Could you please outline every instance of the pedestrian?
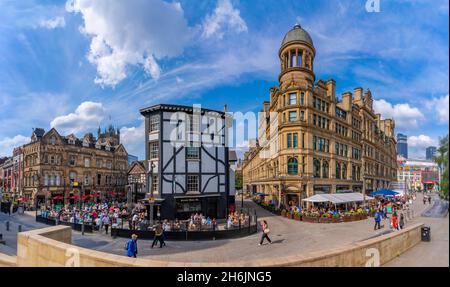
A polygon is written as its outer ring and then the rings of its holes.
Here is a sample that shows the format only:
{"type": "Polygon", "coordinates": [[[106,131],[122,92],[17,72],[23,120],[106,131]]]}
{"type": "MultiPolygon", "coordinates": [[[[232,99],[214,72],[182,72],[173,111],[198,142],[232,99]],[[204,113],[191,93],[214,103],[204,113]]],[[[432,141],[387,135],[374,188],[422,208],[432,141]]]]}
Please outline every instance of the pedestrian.
{"type": "Polygon", "coordinates": [[[380,211],[377,210],[374,216],[375,223],[374,230],[381,229],[381,221],[382,217],[380,211]]]}
{"type": "Polygon", "coordinates": [[[398,228],[398,222],[397,213],[394,212],[393,216],[392,217],[392,225],[393,229],[397,230],[398,228]]]}
{"type": "Polygon", "coordinates": [[[138,253],[137,236],[136,234],[133,234],[130,240],[129,239],[126,245],[127,255],[128,257],[132,257],[136,258],[138,253]]]}
{"type": "Polygon", "coordinates": [[[264,239],[268,239],[266,240],[270,243],[268,244],[272,244],[272,242],[268,235],[269,235],[270,231],[269,227],[268,226],[267,221],[264,220],[262,224],[262,231],[263,231],[261,239],[259,245],[262,245],[264,241],[264,239]]]}
{"type": "Polygon", "coordinates": [[[154,240],[151,246],[152,249],[157,243],[159,240],[160,246],[161,249],[163,245],[162,236],[162,232],[163,232],[162,228],[160,224],[157,224],[155,228],[155,235],[154,240]]]}
{"type": "Polygon", "coordinates": [[[424,195],[423,198],[423,202],[425,206],[427,201],[427,196],[424,195]]]}
{"type": "Polygon", "coordinates": [[[432,200],[430,195],[429,197],[428,195],[428,200],[429,204],[431,204],[431,200],[432,200]]]}
{"type": "Polygon", "coordinates": [[[401,213],[399,223],[399,230],[403,229],[403,228],[405,224],[405,219],[403,213],[401,213]]]}
{"type": "Polygon", "coordinates": [[[106,234],[108,234],[109,224],[110,226],[110,220],[109,215],[105,215],[102,219],[103,227],[104,225],[106,234]]]}

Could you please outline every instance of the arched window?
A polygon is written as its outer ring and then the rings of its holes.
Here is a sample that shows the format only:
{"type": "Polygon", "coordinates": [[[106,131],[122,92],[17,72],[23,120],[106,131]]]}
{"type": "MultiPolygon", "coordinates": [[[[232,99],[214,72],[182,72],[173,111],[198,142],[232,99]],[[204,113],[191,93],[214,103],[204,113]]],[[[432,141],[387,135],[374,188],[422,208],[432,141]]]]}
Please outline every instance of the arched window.
{"type": "Polygon", "coordinates": [[[295,50],[291,50],[291,52],[290,67],[295,67],[296,65],[296,52],[295,50]]]}
{"type": "Polygon", "coordinates": [[[328,178],[329,176],[329,165],[327,161],[325,161],[324,160],[323,165],[322,169],[323,167],[322,176],[324,178],[328,178]]]}
{"type": "Polygon", "coordinates": [[[347,179],[347,166],[344,162],[342,165],[342,179],[347,179]]]}
{"type": "Polygon", "coordinates": [[[297,63],[297,67],[302,67],[302,58],[303,52],[302,50],[298,50],[297,63]]]}
{"type": "Polygon", "coordinates": [[[288,174],[293,175],[299,174],[298,173],[298,160],[295,158],[289,158],[288,161],[288,174]]]}
{"type": "Polygon", "coordinates": [[[336,163],[336,179],[340,179],[341,177],[341,168],[339,163],[336,163]]]}
{"type": "Polygon", "coordinates": [[[313,164],[313,174],[314,178],[320,178],[320,174],[321,164],[319,160],[318,159],[314,159],[313,164]]]}

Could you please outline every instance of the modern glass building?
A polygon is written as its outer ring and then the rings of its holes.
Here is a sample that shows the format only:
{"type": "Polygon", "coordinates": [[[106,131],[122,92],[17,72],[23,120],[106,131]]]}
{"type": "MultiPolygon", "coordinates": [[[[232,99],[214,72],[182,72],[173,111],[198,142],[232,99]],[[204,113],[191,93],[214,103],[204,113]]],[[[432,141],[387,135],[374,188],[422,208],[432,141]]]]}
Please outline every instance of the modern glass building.
{"type": "Polygon", "coordinates": [[[429,160],[433,160],[434,156],[435,157],[437,150],[437,148],[433,146],[431,146],[426,148],[426,159],[429,160]]]}
{"type": "Polygon", "coordinates": [[[400,133],[398,134],[397,135],[397,154],[407,159],[408,157],[408,148],[407,139],[407,135],[405,135],[400,133]]]}

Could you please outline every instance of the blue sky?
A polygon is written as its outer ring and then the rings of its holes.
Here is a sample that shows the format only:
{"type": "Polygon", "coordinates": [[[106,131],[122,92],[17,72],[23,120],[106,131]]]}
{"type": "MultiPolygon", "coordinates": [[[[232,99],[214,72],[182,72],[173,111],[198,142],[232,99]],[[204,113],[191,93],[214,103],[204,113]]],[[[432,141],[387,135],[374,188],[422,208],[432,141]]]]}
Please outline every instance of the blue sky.
{"type": "Polygon", "coordinates": [[[284,35],[298,21],[310,34],[316,47],[315,71],[317,79],[336,79],[339,94],[359,86],[371,90],[375,100],[375,109],[385,117],[394,117],[397,124],[396,132],[409,134],[410,152],[415,157],[424,157],[424,147],[437,143],[439,137],[448,133],[449,113],[449,29],[448,0],[380,0],[380,13],[366,12],[366,0],[275,0],[271,1],[197,0],[164,1],[160,0],[95,1],[73,0],[68,1],[0,0],[0,128],[0,156],[9,155],[13,147],[27,142],[33,127],[56,128],[64,135],[74,132],[78,137],[111,123],[121,129],[124,143],[129,152],[142,158],[144,148],[142,119],[138,109],[157,103],[200,104],[205,107],[219,109],[227,102],[229,111],[258,111],[263,101],[268,99],[270,87],[276,86],[279,69],[277,54],[284,35]]]}

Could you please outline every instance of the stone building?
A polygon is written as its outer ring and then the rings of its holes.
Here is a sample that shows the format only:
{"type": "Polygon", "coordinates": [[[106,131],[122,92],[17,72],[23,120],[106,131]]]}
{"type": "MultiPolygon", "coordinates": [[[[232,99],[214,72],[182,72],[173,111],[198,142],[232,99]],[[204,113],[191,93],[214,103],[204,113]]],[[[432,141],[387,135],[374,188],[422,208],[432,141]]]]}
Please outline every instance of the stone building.
{"type": "Polygon", "coordinates": [[[391,119],[382,120],[379,114],[374,113],[372,95],[369,90],[364,92],[362,88],[355,88],[354,93],[346,92],[339,99],[336,93],[336,84],[334,80],[317,80],[314,71],[314,62],[316,51],[310,35],[297,24],[284,38],[279,51],[281,71],[279,77],[279,86],[270,89],[270,100],[264,103],[259,118],[258,140],[244,156],[243,177],[245,191],[266,193],[265,199],[279,206],[299,203],[304,198],[320,193],[329,193],[353,191],[362,192],[364,182],[366,193],[381,187],[388,187],[389,183],[396,179],[396,142],[394,136],[395,122],[391,119]]]}
{"type": "Polygon", "coordinates": [[[127,180],[127,152],[120,142],[120,134],[111,126],[103,132],[99,129],[96,139],[91,133],[87,133],[83,138],[78,138],[74,135],[63,136],[54,128],[47,132],[39,128],[34,129],[31,138],[31,142],[22,147],[24,160],[23,175],[23,196],[32,198],[37,202],[44,202],[55,196],[64,196],[64,202],[74,202],[74,196],[85,196],[96,193],[100,195],[100,198],[109,196],[113,193],[124,193],[127,180]]]}

